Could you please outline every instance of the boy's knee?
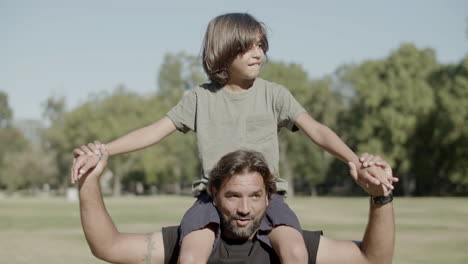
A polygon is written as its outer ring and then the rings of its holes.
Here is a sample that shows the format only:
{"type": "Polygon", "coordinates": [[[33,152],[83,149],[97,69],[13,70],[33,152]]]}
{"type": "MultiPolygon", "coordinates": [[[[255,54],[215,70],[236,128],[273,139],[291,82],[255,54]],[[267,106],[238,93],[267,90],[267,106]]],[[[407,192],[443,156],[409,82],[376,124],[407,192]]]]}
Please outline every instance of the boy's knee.
{"type": "Polygon", "coordinates": [[[276,252],[280,257],[282,263],[308,263],[308,252],[303,238],[299,231],[291,227],[287,226],[280,226],[272,230],[275,232],[270,233],[270,240],[276,252]]]}
{"type": "Polygon", "coordinates": [[[287,263],[308,263],[308,254],[307,249],[306,249],[304,244],[300,244],[298,245],[289,247],[286,251],[285,253],[284,260],[285,258],[287,263]]]}
{"type": "Polygon", "coordinates": [[[181,264],[189,264],[200,263],[198,259],[192,254],[186,254],[188,253],[179,255],[178,263],[181,264]]]}

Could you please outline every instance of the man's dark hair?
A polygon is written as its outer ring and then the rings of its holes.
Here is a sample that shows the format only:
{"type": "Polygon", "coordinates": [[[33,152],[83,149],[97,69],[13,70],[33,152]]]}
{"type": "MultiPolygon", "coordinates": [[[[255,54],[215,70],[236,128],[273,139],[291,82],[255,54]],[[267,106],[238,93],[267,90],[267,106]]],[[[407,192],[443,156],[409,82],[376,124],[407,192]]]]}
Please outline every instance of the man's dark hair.
{"type": "Polygon", "coordinates": [[[267,32],[264,24],[256,20],[252,15],[245,13],[228,13],[214,18],[209,23],[206,31],[203,43],[203,52],[202,57],[204,70],[211,81],[223,85],[227,82],[229,78],[228,67],[237,56],[246,52],[253,47],[255,43],[259,40],[265,55],[268,50],[268,45],[267,32]]]}
{"type": "Polygon", "coordinates": [[[227,154],[220,159],[210,173],[210,178],[208,184],[208,191],[212,194],[213,189],[219,191],[222,185],[234,175],[239,174],[257,172],[262,176],[268,197],[269,199],[272,193],[276,192],[276,186],[273,175],[272,175],[266,162],[262,154],[258,152],[246,150],[239,150],[227,154]]]}

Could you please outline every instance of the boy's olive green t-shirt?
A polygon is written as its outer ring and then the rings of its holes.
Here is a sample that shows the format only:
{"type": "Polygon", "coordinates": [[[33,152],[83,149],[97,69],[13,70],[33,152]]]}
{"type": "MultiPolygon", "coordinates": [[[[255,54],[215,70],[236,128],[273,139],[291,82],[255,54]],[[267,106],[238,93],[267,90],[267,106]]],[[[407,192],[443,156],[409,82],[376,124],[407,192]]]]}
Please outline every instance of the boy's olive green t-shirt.
{"type": "Polygon", "coordinates": [[[278,132],[281,127],[285,127],[292,131],[297,131],[295,121],[299,115],[305,111],[286,88],[280,85],[258,78],[248,90],[237,93],[232,93],[212,83],[198,86],[186,93],[180,102],[170,110],[167,114],[179,131],[186,133],[191,130],[196,132],[199,157],[202,165],[202,172],[201,179],[193,182],[193,192],[195,196],[201,191],[206,190],[209,174],[220,158],[226,154],[240,149],[257,151],[264,155],[270,169],[276,178],[278,191],[287,191],[288,187],[287,182],[279,177],[279,157],[278,132]]]}

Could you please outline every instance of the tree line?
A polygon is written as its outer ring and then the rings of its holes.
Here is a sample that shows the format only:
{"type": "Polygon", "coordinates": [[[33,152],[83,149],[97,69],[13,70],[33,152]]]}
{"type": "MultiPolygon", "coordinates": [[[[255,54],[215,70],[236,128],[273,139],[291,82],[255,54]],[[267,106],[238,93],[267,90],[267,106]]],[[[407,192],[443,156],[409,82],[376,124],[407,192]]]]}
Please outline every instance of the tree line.
{"type": "MultiPolygon", "coordinates": [[[[468,55],[461,59],[459,63],[446,65],[437,62],[434,49],[417,49],[413,44],[404,44],[384,58],[339,67],[333,74],[314,79],[310,78],[300,65],[268,60],[263,69],[260,77],[286,86],[295,97],[314,118],[331,128],[357,153],[367,152],[380,155],[394,167],[394,174],[401,178],[395,192],[400,195],[467,195],[468,191],[468,129],[464,122],[468,119],[468,55]]],[[[31,144],[12,124],[12,113],[5,93],[0,93],[0,188],[12,192],[19,190],[33,191],[46,183],[53,189],[62,191],[69,186],[69,172],[72,160],[71,151],[76,147],[96,139],[108,142],[135,129],[149,124],[163,117],[180,99],[186,91],[206,80],[198,57],[181,53],[166,55],[158,73],[157,90],[153,94],[143,95],[135,93],[123,86],[117,87],[113,92],[90,95],[89,100],[76,108],[67,111],[65,98],[49,98],[44,104],[44,116],[51,125],[41,131],[42,140],[40,145],[31,144]]],[[[112,174],[112,189],[114,194],[136,191],[136,186],[142,186],[143,192],[159,191],[177,193],[188,192],[192,181],[199,177],[200,167],[194,133],[183,134],[176,132],[158,144],[138,152],[115,156],[110,159],[109,167],[112,174]]],[[[346,165],[310,142],[301,132],[280,131],[280,174],[294,186],[291,192],[306,194],[360,194],[348,175],[346,165]]]]}

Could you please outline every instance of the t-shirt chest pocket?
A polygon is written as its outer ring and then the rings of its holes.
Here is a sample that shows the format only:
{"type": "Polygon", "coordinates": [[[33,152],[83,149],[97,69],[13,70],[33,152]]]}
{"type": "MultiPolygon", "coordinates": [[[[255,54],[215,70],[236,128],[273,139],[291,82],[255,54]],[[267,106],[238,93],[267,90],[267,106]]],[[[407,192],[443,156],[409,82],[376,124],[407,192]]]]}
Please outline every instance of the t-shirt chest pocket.
{"type": "Polygon", "coordinates": [[[277,125],[274,118],[268,115],[250,115],[246,120],[246,141],[250,143],[259,143],[268,141],[275,137],[277,130],[277,125]]]}

